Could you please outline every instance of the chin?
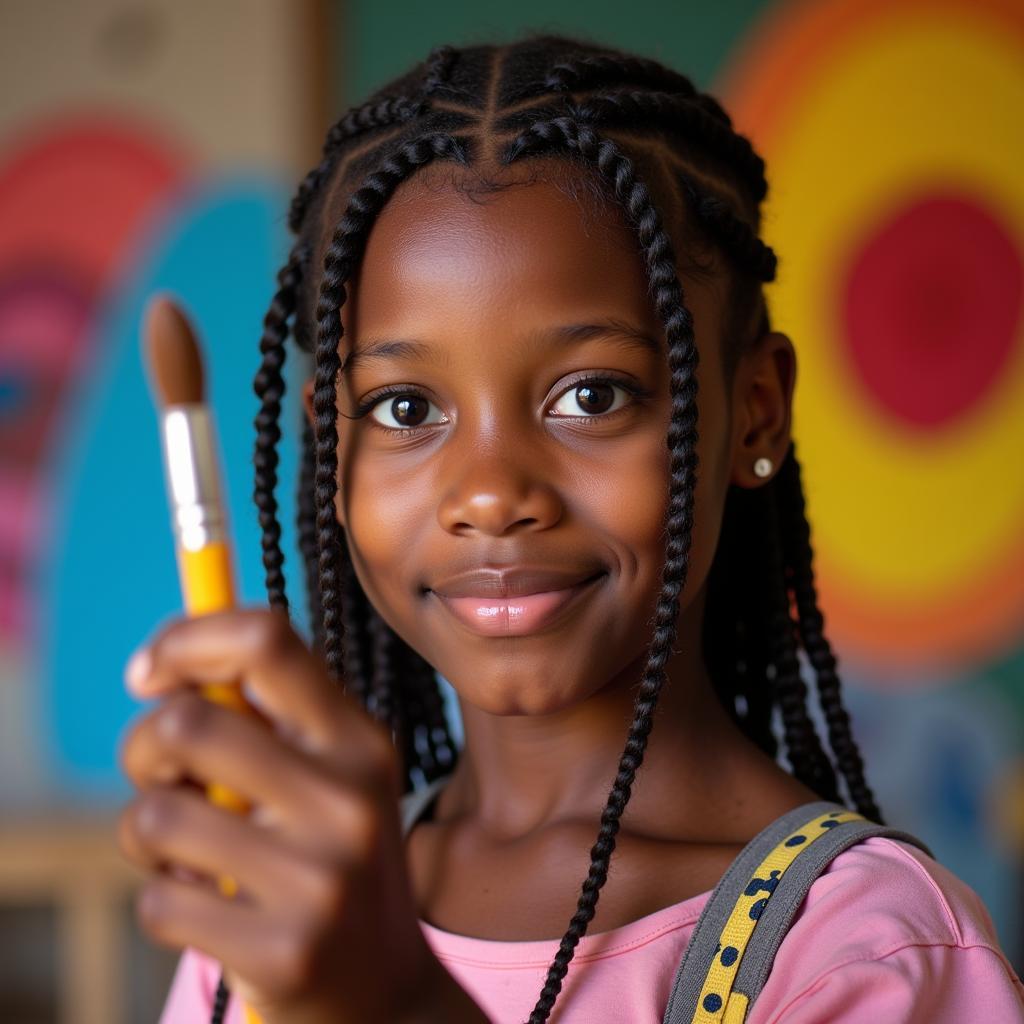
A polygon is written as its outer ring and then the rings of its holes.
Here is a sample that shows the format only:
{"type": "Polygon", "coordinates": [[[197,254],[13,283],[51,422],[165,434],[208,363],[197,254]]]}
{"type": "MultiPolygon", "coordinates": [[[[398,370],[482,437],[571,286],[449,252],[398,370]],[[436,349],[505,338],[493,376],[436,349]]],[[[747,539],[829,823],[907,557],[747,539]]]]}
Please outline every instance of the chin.
{"type": "Polygon", "coordinates": [[[450,680],[461,700],[486,713],[500,717],[517,716],[536,716],[556,713],[580,703],[586,696],[562,680],[562,685],[553,688],[550,673],[544,678],[531,678],[518,673],[515,677],[505,676],[489,681],[477,675],[470,684],[463,686],[455,680],[450,680]]]}

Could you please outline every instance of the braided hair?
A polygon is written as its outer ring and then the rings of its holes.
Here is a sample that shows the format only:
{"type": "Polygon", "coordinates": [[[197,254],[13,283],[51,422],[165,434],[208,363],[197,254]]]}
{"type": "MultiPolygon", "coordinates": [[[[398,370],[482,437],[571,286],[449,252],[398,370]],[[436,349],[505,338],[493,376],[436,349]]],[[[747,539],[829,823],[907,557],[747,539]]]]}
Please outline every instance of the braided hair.
{"type": "MultiPolygon", "coordinates": [[[[603,813],[579,900],[527,1024],[543,1024],[550,1016],[576,948],[594,915],[624,812],[650,735],[689,565],[697,462],[697,349],[679,275],[711,272],[696,254],[714,251],[724,256],[729,287],[722,357],[727,380],[748,343],[770,329],[761,284],[775,279],[776,255],[759,239],[760,203],[767,193],[764,163],[715,99],[698,91],[688,78],[653,61],[560,36],[534,35],[509,44],[437,49],[421,64],[345,114],[328,132],[319,162],[302,181],[289,209],[289,225],[297,238],[266,317],[255,389],[262,405],[256,419],[255,488],[269,601],[287,610],[275,490],[285,347],[288,335],[314,360],[314,424],[303,429],[297,516],[314,648],[323,654],[329,673],[390,730],[402,761],[406,791],[450,773],[457,759],[435,670],[378,615],[360,586],[336,512],[341,310],[375,219],[399,186],[428,165],[505,167],[530,158],[567,161],[581,178],[624,211],[638,240],[653,301],[667,340],[671,414],[666,436],[671,481],[665,523],[665,556],[652,633],[627,738],[603,813]],[[338,224],[321,224],[331,193],[348,196],[338,224]],[[686,240],[677,255],[671,237],[686,240]]],[[[720,538],[708,580],[702,647],[718,698],[740,730],[774,759],[779,751],[772,720],[777,711],[790,772],[824,799],[840,800],[840,781],[857,811],[881,823],[841,696],[835,656],[824,634],[812,567],[813,556],[796,454],[792,443],[776,476],[757,489],[729,488],[720,538]],[[809,661],[827,730],[828,754],[810,716],[800,653],[809,661]]],[[[222,1019],[228,992],[221,982],[213,1020],[222,1019]]]]}

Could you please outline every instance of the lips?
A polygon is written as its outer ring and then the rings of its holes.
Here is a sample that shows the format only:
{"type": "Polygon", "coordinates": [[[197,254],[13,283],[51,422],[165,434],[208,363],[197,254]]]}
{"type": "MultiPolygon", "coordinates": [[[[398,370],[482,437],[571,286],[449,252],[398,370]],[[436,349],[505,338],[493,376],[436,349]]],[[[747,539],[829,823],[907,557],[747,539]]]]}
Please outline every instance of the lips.
{"type": "Polygon", "coordinates": [[[479,569],[452,577],[433,586],[430,590],[450,613],[469,629],[483,636],[519,636],[536,632],[549,625],[561,613],[585,594],[590,592],[605,575],[605,570],[591,567],[558,569],[534,567],[518,567],[514,569],[479,569]]]}

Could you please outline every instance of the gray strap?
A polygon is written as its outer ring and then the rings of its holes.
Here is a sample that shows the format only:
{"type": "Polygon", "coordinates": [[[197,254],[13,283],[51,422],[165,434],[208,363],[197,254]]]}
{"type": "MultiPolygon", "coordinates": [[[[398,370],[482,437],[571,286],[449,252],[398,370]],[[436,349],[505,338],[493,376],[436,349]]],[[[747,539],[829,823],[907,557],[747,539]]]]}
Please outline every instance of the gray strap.
{"type": "Polygon", "coordinates": [[[448,781],[450,776],[446,775],[435,780],[426,786],[415,790],[403,796],[400,802],[400,816],[402,827],[402,836],[406,836],[436,796],[448,781]]]}
{"type": "Polygon", "coordinates": [[[824,800],[805,804],[781,816],[767,826],[744,847],[723,875],[704,908],[677,971],[662,1024],[691,1024],[702,985],[717,951],[719,937],[739,896],[747,886],[757,866],[774,847],[807,820],[833,809],[837,806],[824,800]]]}
{"type": "Polygon", "coordinates": [[[837,855],[857,843],[874,836],[903,840],[917,846],[934,859],[930,849],[916,837],[900,830],[865,820],[842,823],[829,831],[828,835],[819,837],[786,871],[758,921],[737,972],[732,989],[747,995],[751,1006],[763,987],[770,972],[778,949],[814,881],[837,855]]]}
{"type": "MultiPolygon", "coordinates": [[[[846,807],[830,801],[815,801],[800,806],[773,821],[747,844],[723,875],[704,908],[678,968],[662,1024],[691,1024],[704,981],[719,950],[719,939],[737,901],[754,877],[755,869],[776,846],[806,823],[824,814],[849,811],[846,807]]],[[[909,841],[932,854],[918,839],[906,833],[867,821],[842,822],[818,838],[786,870],[768,899],[744,953],[733,988],[748,995],[751,1004],[766,980],[776,952],[789,925],[812,883],[831,859],[848,846],[872,835],[884,835],[909,841]]]]}

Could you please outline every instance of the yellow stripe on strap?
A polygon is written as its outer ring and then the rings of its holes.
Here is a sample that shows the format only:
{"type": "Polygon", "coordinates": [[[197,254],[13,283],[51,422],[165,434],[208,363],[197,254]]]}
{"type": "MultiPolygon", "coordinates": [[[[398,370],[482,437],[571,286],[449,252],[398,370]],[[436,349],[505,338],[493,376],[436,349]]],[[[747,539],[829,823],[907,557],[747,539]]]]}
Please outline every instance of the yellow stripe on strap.
{"type": "Polygon", "coordinates": [[[743,955],[764,908],[782,876],[799,855],[836,824],[866,819],[854,811],[838,811],[816,816],[782,840],[759,864],[745,890],[739,897],[719,937],[719,946],[701,990],[692,1024],[743,1024],[749,1000],[741,992],[733,993],[732,989],[743,955]]]}

